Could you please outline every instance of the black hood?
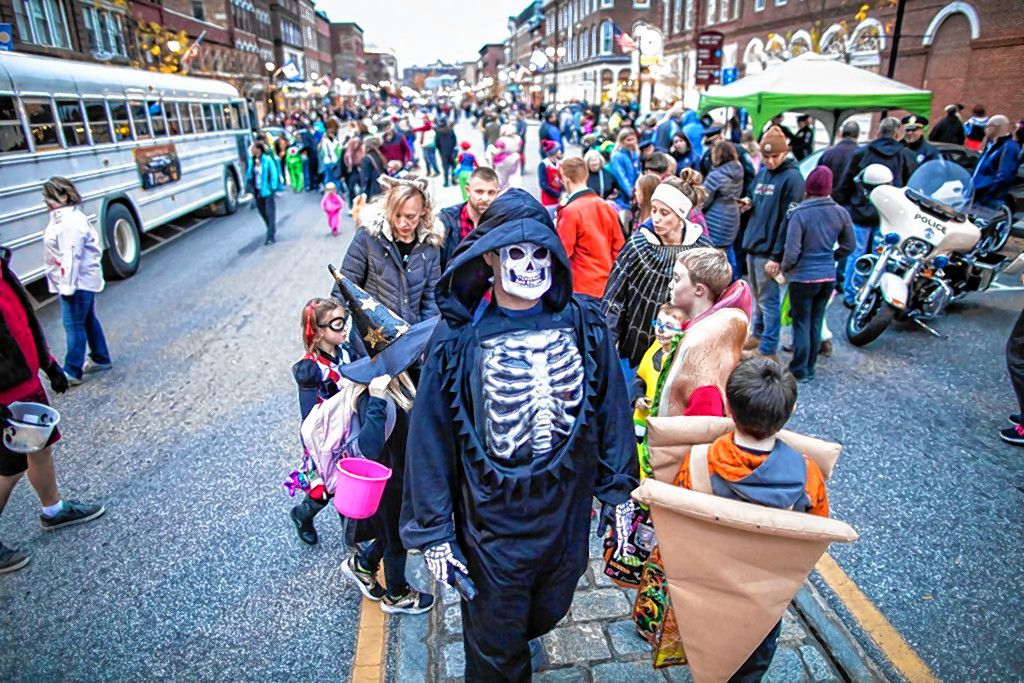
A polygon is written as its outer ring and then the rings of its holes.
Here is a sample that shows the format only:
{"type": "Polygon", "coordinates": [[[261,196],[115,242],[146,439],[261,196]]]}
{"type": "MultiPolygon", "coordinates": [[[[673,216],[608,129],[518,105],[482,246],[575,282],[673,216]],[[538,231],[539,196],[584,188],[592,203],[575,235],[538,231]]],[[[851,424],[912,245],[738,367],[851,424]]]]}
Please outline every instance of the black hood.
{"type": "Polygon", "coordinates": [[[551,287],[542,298],[549,310],[560,311],[566,307],[572,295],[572,277],[568,259],[548,211],[529,193],[521,189],[514,188],[508,190],[494,201],[482,216],[476,228],[460,244],[437,286],[436,295],[438,306],[449,325],[457,325],[470,321],[483,296],[491,288],[492,270],[482,258],[485,253],[518,243],[526,242],[549,248],[553,261],[551,287]]]}
{"type": "Polygon", "coordinates": [[[892,138],[879,138],[869,143],[869,147],[880,156],[892,158],[901,154],[901,151],[904,147],[900,142],[892,138]]]}

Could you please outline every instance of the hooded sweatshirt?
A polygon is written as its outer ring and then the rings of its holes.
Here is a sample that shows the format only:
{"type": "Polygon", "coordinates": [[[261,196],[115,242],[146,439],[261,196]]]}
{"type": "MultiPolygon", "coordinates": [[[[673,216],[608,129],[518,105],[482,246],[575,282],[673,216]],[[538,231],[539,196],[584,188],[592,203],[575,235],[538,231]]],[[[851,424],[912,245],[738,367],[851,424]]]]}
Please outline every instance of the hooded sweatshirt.
{"type": "Polygon", "coordinates": [[[846,207],[850,212],[853,224],[863,227],[878,227],[879,218],[874,206],[870,203],[867,190],[859,183],[858,176],[867,166],[877,163],[889,168],[893,175],[893,187],[904,187],[917,166],[913,153],[893,138],[878,138],[857,151],[852,158],[842,179],[836,186],[836,190],[833,195],[837,202],[846,207]]]}
{"type": "Polygon", "coordinates": [[[743,248],[748,254],[781,262],[785,246],[785,224],[786,214],[790,207],[800,202],[804,196],[804,180],[797,164],[792,158],[786,158],[774,171],[762,166],[754,182],[751,214],[743,238],[743,248]]]}
{"type": "MultiPolygon", "coordinates": [[[[733,431],[720,437],[710,445],[707,455],[709,474],[714,495],[775,508],[787,509],[828,517],[829,513],[828,498],[823,476],[817,464],[779,440],[770,453],[750,451],[736,445],[733,431]]],[[[690,454],[685,454],[674,483],[688,489],[693,488],[690,470],[690,454]]]]}

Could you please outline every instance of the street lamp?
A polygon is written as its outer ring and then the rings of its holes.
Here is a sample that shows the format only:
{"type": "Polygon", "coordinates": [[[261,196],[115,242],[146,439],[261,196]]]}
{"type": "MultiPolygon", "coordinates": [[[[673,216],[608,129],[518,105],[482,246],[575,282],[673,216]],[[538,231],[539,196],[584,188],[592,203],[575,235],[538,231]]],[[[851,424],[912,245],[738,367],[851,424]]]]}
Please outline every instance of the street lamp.
{"type": "Polygon", "coordinates": [[[181,46],[180,42],[176,39],[170,39],[167,43],[167,47],[172,54],[178,54],[181,50],[181,46]]]}
{"type": "Polygon", "coordinates": [[[265,66],[266,71],[271,72],[273,72],[276,68],[276,67],[275,63],[271,61],[267,61],[264,66],[265,66]]]}
{"type": "Polygon", "coordinates": [[[556,48],[552,46],[545,47],[545,53],[553,65],[553,83],[552,96],[555,104],[557,107],[558,75],[558,69],[559,61],[566,55],[566,49],[563,45],[556,48]]]}
{"type": "Polygon", "coordinates": [[[315,71],[311,71],[310,74],[310,78],[313,82],[314,81],[318,80],[319,76],[319,73],[315,71]]]}

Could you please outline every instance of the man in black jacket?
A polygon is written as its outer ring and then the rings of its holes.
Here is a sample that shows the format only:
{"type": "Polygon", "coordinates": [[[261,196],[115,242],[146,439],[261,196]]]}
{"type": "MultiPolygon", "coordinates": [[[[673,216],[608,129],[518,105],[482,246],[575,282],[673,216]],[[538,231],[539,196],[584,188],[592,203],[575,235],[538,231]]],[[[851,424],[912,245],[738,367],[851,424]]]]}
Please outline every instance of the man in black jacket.
{"type": "Polygon", "coordinates": [[[928,123],[928,119],[911,115],[902,119],[904,134],[903,144],[914,156],[915,162],[919,165],[929,161],[941,158],[939,151],[924,139],[924,128],[928,123]]]}
{"type": "Polygon", "coordinates": [[[757,304],[753,322],[752,336],[748,341],[748,349],[757,345],[759,354],[777,359],[781,322],[781,299],[778,278],[781,273],[781,263],[785,248],[787,211],[802,200],[804,195],[804,180],[795,161],[786,157],[790,147],[781,128],[773,126],[762,136],[761,147],[763,160],[761,169],[754,180],[754,188],[751,198],[751,216],[744,233],[742,245],[746,253],[748,280],[752,287],[757,304]]]}
{"type": "Polygon", "coordinates": [[[950,104],[945,109],[946,115],[933,127],[928,137],[929,141],[963,145],[965,140],[965,134],[964,125],[959,115],[961,107],[955,104],[950,104]]]}
{"type": "Polygon", "coordinates": [[[438,218],[446,229],[445,240],[440,252],[440,269],[444,271],[460,243],[478,224],[481,217],[498,195],[499,189],[499,180],[495,172],[490,167],[478,167],[471,173],[467,186],[467,202],[454,205],[441,210],[438,214],[438,218]]]}
{"type": "MultiPolygon", "coordinates": [[[[848,120],[843,125],[841,129],[841,138],[839,142],[825,151],[818,161],[818,166],[827,166],[832,172],[833,178],[842,179],[853,157],[859,149],[858,139],[860,132],[860,128],[856,121],[848,120]]],[[[835,187],[832,194],[833,199],[837,199],[835,187]]]]}
{"type": "Polygon", "coordinates": [[[792,139],[792,151],[793,155],[797,161],[801,161],[812,153],[814,146],[814,134],[813,121],[809,115],[803,114],[797,117],[798,129],[792,139]]]}
{"type": "Polygon", "coordinates": [[[834,194],[834,198],[850,212],[854,226],[857,248],[847,259],[844,275],[844,303],[851,307],[857,291],[853,276],[855,260],[867,251],[873,234],[879,224],[878,213],[869,200],[869,191],[861,182],[860,174],[870,165],[879,164],[889,169],[893,175],[892,184],[896,187],[904,187],[917,166],[913,153],[901,144],[897,138],[901,133],[901,122],[891,116],[882,120],[879,125],[878,138],[861,148],[853,157],[834,194]]]}

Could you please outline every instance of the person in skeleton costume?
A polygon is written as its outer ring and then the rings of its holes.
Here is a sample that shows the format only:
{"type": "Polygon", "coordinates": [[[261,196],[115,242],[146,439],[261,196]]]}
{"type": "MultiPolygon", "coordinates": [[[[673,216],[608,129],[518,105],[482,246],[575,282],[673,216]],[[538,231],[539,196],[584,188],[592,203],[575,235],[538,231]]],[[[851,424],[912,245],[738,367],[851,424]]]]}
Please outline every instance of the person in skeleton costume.
{"type": "Polygon", "coordinates": [[[493,203],[460,247],[438,285],[437,298],[445,322],[435,333],[420,380],[419,395],[432,399],[415,403],[411,419],[401,534],[406,547],[422,549],[429,568],[438,579],[453,585],[468,574],[479,595],[462,603],[467,680],[530,680],[530,641],[551,630],[569,609],[578,580],[587,567],[590,509],[595,494],[620,529],[626,526],[632,515],[630,493],[637,483],[637,467],[626,386],[597,300],[572,293],[571,269],[547,210],[526,192],[512,188],[493,203]]]}

